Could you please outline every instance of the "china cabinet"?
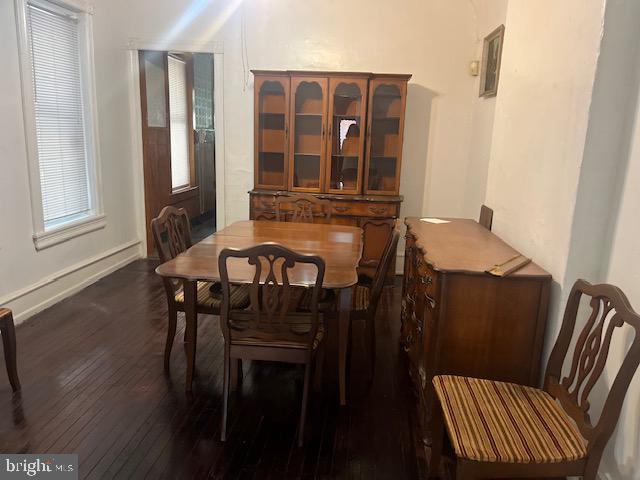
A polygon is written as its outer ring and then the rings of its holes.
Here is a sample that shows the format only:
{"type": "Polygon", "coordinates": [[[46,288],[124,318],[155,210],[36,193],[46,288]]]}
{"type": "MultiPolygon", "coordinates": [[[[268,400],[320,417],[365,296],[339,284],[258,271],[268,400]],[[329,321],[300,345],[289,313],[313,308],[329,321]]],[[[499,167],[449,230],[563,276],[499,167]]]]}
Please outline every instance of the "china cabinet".
{"type": "Polygon", "coordinates": [[[362,273],[373,274],[383,250],[387,236],[399,216],[402,198],[399,193],[407,83],[412,75],[353,72],[254,71],[254,188],[250,193],[251,219],[275,220],[275,197],[295,193],[306,193],[331,201],[331,223],[363,227],[365,245],[361,266],[362,273]]]}

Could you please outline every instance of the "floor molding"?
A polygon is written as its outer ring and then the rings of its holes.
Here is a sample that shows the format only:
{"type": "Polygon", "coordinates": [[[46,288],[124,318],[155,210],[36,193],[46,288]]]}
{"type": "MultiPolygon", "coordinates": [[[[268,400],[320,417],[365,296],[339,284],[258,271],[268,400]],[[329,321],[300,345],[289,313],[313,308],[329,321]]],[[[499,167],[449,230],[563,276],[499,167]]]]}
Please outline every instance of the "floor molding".
{"type": "Polygon", "coordinates": [[[28,318],[86,287],[107,275],[139,258],[140,258],[139,240],[134,240],[118,246],[65,268],[30,285],[10,293],[0,299],[0,306],[11,308],[14,312],[14,319],[17,325],[28,318]]]}

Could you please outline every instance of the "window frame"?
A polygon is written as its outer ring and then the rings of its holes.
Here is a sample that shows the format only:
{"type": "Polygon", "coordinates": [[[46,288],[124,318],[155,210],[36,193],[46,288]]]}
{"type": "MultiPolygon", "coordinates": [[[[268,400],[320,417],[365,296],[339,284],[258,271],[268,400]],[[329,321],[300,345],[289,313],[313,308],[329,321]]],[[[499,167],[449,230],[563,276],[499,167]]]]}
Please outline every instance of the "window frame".
{"type": "Polygon", "coordinates": [[[81,0],[14,0],[18,38],[25,137],[29,177],[33,230],[33,240],[37,251],[107,226],[103,206],[101,172],[101,164],[99,150],[97,104],[95,88],[95,79],[92,17],[94,12],[92,4],[81,0]],[[80,39],[80,61],[85,130],[85,145],[87,161],[89,201],[90,212],[81,218],[45,229],[39,165],[30,46],[27,23],[27,7],[29,3],[67,10],[71,12],[77,17],[80,39]]]}

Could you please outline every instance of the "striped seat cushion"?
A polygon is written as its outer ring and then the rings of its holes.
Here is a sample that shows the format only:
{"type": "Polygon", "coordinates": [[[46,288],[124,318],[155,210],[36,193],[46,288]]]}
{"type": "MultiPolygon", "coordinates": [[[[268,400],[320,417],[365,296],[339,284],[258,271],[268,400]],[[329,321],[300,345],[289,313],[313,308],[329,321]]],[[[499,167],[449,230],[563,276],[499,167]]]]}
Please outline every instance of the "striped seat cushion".
{"type": "MultiPolygon", "coordinates": [[[[294,299],[297,311],[310,311],[312,298],[313,289],[311,288],[297,287],[295,290],[300,296],[296,302],[294,299]]],[[[321,298],[319,299],[318,306],[319,311],[327,311],[332,309],[336,298],[334,291],[323,289],[321,291],[321,298]]]]}
{"type": "MultiPolygon", "coordinates": [[[[367,287],[356,285],[353,294],[353,310],[365,311],[369,308],[370,293],[370,289],[367,287]]],[[[319,311],[327,311],[332,309],[335,304],[336,298],[333,290],[323,290],[323,295],[319,302],[319,311]]],[[[297,309],[301,311],[309,311],[311,303],[312,291],[311,289],[302,289],[303,293],[300,298],[297,304],[297,309]]]]}
{"type": "Polygon", "coordinates": [[[475,461],[509,463],[550,463],[576,460],[586,457],[585,441],[568,416],[548,393],[538,389],[509,383],[463,377],[443,375],[434,377],[433,383],[441,405],[448,433],[457,457],[475,461]]]}
{"type": "MultiPolygon", "coordinates": [[[[307,344],[302,343],[289,338],[277,338],[277,335],[272,338],[264,338],[247,336],[240,338],[233,338],[231,343],[235,345],[252,346],[261,346],[283,348],[303,349],[307,348],[307,344]]],[[[325,328],[323,323],[320,323],[312,344],[312,349],[316,350],[322,341],[325,335],[325,328]]],[[[309,332],[310,324],[298,326],[303,331],[309,332]]]]}
{"type": "Polygon", "coordinates": [[[365,311],[368,309],[370,302],[370,288],[360,285],[356,285],[353,296],[354,310],[359,311],[365,311]]]}
{"type": "MultiPolygon", "coordinates": [[[[222,303],[222,294],[212,294],[210,291],[213,282],[198,282],[197,287],[197,307],[215,311],[219,311],[222,303]]],[[[231,285],[231,308],[245,308],[249,303],[249,295],[250,285],[231,285]]],[[[184,300],[184,293],[182,287],[175,293],[175,301],[179,304],[179,308],[183,308],[184,300]]]]}

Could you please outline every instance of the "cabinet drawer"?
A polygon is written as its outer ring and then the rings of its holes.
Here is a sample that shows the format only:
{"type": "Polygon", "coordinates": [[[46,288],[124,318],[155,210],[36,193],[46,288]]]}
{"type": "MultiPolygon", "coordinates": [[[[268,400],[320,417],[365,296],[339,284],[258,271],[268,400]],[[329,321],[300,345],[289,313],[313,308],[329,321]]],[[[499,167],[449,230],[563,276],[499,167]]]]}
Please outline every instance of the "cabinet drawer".
{"type": "Polygon", "coordinates": [[[275,213],[267,211],[256,210],[252,210],[251,217],[252,220],[273,221],[277,218],[276,217],[275,213]]]}
{"type": "Polygon", "coordinates": [[[271,212],[275,212],[275,195],[251,195],[251,205],[252,209],[269,211],[271,212]]]}
{"type": "Polygon", "coordinates": [[[360,202],[338,201],[332,201],[332,214],[335,215],[354,216],[367,217],[398,217],[398,205],[394,203],[376,203],[360,202]]]}

